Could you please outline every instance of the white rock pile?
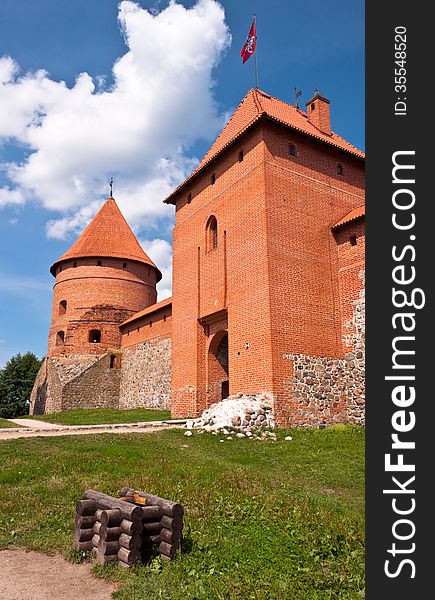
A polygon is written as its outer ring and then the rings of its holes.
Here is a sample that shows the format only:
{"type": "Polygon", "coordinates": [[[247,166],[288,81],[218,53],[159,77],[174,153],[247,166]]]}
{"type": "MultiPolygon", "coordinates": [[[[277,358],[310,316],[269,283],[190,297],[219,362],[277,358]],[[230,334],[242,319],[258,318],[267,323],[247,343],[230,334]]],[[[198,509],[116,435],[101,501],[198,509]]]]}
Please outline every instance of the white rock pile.
{"type": "Polygon", "coordinates": [[[250,437],[251,430],[255,430],[259,428],[274,428],[275,424],[273,414],[273,399],[271,395],[267,393],[255,395],[251,395],[240,393],[230,396],[226,399],[218,403],[211,405],[199,418],[188,420],[186,426],[188,430],[196,429],[206,431],[220,433],[227,435],[236,431],[236,437],[250,437]]]}

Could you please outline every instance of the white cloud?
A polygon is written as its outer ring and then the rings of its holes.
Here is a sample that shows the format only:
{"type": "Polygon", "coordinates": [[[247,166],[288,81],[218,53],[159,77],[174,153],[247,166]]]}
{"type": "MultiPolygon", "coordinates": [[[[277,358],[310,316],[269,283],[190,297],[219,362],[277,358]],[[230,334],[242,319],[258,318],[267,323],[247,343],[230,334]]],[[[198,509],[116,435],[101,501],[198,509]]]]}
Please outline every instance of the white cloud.
{"type": "Polygon", "coordinates": [[[84,227],[107,191],[109,176],[114,175],[114,195],[130,224],[145,230],[164,224],[172,216],[172,208],[161,202],[171,189],[190,173],[194,165],[186,155],[186,149],[201,137],[213,138],[224,122],[214,103],[212,72],[231,40],[222,6],[214,0],[199,0],[190,10],[172,0],[160,13],[149,12],[134,2],[124,0],[119,5],[118,19],[128,50],[113,66],[113,86],[104,89],[104,77],[94,80],[86,73],[79,74],[73,87],[68,88],[65,83],[52,81],[45,71],[21,74],[18,65],[9,57],[0,58],[0,102],[3,108],[0,118],[0,139],[25,144],[31,153],[23,163],[8,163],[2,166],[9,180],[9,186],[0,190],[0,204],[21,203],[31,199],[40,202],[45,208],[63,213],[60,218],[49,222],[46,229],[48,237],[61,238],[84,227]]]}
{"type": "Polygon", "coordinates": [[[146,240],[140,241],[142,247],[151,260],[155,263],[162,273],[162,280],[157,284],[158,302],[171,296],[172,292],[172,249],[170,244],[166,241],[162,239],[157,238],[150,241],[146,240]]]}

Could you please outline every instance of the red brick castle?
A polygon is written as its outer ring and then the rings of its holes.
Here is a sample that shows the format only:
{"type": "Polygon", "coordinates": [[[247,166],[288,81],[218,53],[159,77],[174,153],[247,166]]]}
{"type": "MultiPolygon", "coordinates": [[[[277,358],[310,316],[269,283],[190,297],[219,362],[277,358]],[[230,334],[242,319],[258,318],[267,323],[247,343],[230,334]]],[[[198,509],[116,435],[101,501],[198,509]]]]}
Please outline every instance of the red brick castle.
{"type": "Polygon", "coordinates": [[[84,407],[170,407],[173,417],[197,416],[211,404],[236,393],[267,394],[273,399],[276,422],[283,426],[322,426],[339,422],[364,423],[364,154],[331,130],[329,100],[316,93],[306,106],[306,113],[257,89],[250,90],[194,172],[164,200],[175,207],[176,221],[173,233],[173,297],[157,303],[156,284],[162,276],[157,266],[146,256],[112,198],[108,199],[77,241],[50,269],[56,279],[47,357],[37,378],[31,400],[31,412],[37,414],[84,407]]]}

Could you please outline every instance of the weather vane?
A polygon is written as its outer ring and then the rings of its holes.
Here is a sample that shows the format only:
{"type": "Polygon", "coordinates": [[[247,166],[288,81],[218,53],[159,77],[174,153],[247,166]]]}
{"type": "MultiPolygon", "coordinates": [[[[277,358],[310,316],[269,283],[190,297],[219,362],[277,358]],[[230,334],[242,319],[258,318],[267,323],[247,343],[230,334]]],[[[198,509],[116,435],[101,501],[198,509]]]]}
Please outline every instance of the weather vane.
{"type": "Polygon", "coordinates": [[[302,90],[297,90],[296,86],[295,88],[294,86],[295,96],[295,106],[298,110],[299,106],[298,101],[298,97],[300,97],[302,93],[302,90]]]}
{"type": "Polygon", "coordinates": [[[113,178],[112,176],[109,183],[110,187],[110,198],[113,198],[113,178]]]}

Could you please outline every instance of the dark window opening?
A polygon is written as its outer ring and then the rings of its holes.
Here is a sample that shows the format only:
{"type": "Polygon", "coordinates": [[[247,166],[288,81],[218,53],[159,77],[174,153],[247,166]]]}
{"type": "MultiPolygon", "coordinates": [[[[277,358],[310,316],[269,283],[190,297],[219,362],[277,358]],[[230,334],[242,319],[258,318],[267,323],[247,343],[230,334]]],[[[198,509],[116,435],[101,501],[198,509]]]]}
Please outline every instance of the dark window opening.
{"type": "Polygon", "coordinates": [[[167,319],[166,314],[164,314],[163,319],[165,321],[166,321],[166,317],[167,319]]]}
{"type": "Polygon", "coordinates": [[[293,144],[289,144],[289,155],[295,157],[296,155],[296,146],[293,144]]]}
{"type": "Polygon", "coordinates": [[[115,368],[116,364],[116,355],[110,355],[110,369],[111,369],[115,368]]]}
{"type": "Polygon", "coordinates": [[[102,266],[102,261],[100,260],[98,261],[97,262],[97,266],[102,266]]]}
{"type": "Polygon", "coordinates": [[[217,222],[216,218],[213,214],[208,220],[206,230],[206,247],[207,251],[210,251],[216,249],[218,245],[218,239],[217,222]]]}
{"type": "Polygon", "coordinates": [[[152,321],[149,321],[149,326],[152,327],[152,321]]]}
{"type": "Polygon", "coordinates": [[[76,268],[77,267],[77,263],[75,260],[73,263],[73,267],[76,268]]]}
{"type": "Polygon", "coordinates": [[[57,346],[62,345],[64,344],[65,336],[65,335],[64,331],[58,331],[56,337],[56,344],[57,346]]]}
{"type": "Polygon", "coordinates": [[[349,241],[351,246],[355,246],[357,243],[357,239],[355,235],[351,235],[349,241]]]}
{"type": "Polygon", "coordinates": [[[315,110],[315,105],[313,102],[310,106],[310,110],[313,111],[315,110]]]}
{"type": "Polygon", "coordinates": [[[127,268],[127,264],[125,261],[123,264],[123,268],[126,269],[127,268]]]}
{"type": "Polygon", "coordinates": [[[241,162],[244,160],[244,152],[242,149],[239,153],[238,157],[238,161],[241,162]]]}
{"type": "Polygon", "coordinates": [[[216,175],[213,173],[211,176],[211,183],[212,185],[215,184],[216,179],[216,175]]]}
{"type": "Polygon", "coordinates": [[[337,164],[337,174],[342,176],[343,174],[343,166],[341,164],[337,164]]]}
{"type": "Polygon", "coordinates": [[[100,343],[101,341],[101,331],[99,330],[90,330],[89,335],[89,342],[92,343],[100,343]]]}
{"type": "Polygon", "coordinates": [[[59,304],[59,315],[62,315],[66,313],[67,305],[67,301],[65,300],[61,300],[59,304]]]}
{"type": "Polygon", "coordinates": [[[58,270],[59,274],[62,270],[62,265],[61,265],[58,270]]]}
{"type": "Polygon", "coordinates": [[[192,193],[189,193],[187,197],[187,203],[190,204],[192,200],[192,193]]]}

